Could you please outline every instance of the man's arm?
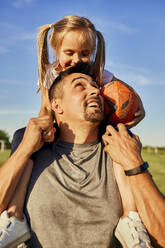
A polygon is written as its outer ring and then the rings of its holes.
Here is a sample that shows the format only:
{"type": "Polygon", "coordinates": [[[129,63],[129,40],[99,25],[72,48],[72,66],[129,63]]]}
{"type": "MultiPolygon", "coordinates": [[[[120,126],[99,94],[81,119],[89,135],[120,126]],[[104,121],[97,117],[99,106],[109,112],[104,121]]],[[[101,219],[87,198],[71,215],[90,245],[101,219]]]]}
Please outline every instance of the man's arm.
{"type": "Polygon", "coordinates": [[[48,116],[43,116],[41,117],[30,119],[30,120],[26,128],[23,138],[21,142],[16,150],[11,156],[0,168],[0,212],[2,212],[6,207],[10,201],[13,195],[17,185],[24,170],[25,166],[27,166],[33,161],[29,160],[32,154],[40,149],[44,143],[45,142],[50,142],[54,140],[54,133],[55,131],[53,127],[52,119],[48,116]]]}
{"type": "Polygon", "coordinates": [[[137,208],[142,220],[151,236],[156,240],[157,244],[161,245],[161,246],[165,247],[165,201],[163,197],[157,188],[148,172],[147,172],[145,173],[144,173],[129,177],[129,180],[134,197],[137,208]]]}
{"type": "Polygon", "coordinates": [[[0,168],[0,213],[5,210],[7,206],[11,199],[13,195],[17,185],[24,170],[25,166],[29,166],[29,163],[32,163],[34,162],[28,158],[30,158],[30,154],[29,156],[23,148],[22,150],[21,144],[17,149],[11,156],[0,168]]]}
{"type": "MultiPolygon", "coordinates": [[[[129,180],[137,208],[142,220],[151,236],[156,240],[159,245],[165,247],[165,200],[157,188],[152,179],[149,173],[147,171],[140,174],[129,176],[129,180]]],[[[108,126],[105,134],[103,138],[105,145],[105,150],[111,157],[114,162],[118,164],[118,166],[122,166],[124,170],[130,170],[139,166],[144,163],[144,162],[141,156],[141,145],[139,140],[137,136],[133,135],[133,138],[128,134],[127,130],[123,124],[119,124],[118,127],[119,131],[116,131],[112,126],[108,126]]]]}

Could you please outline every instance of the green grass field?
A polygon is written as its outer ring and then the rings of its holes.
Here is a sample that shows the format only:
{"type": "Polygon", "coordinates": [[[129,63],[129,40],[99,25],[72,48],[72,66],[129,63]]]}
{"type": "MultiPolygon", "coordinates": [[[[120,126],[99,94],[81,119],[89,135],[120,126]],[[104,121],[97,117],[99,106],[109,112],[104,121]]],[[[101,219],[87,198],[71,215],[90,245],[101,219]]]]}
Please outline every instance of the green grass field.
{"type": "Polygon", "coordinates": [[[146,160],[149,164],[150,165],[149,170],[153,177],[154,182],[155,182],[159,189],[165,197],[165,153],[159,152],[161,153],[148,152],[143,150],[142,155],[145,162],[146,160]]]}
{"type": "MultiPolygon", "coordinates": [[[[150,166],[149,170],[151,173],[156,184],[161,192],[165,195],[165,153],[160,152],[156,153],[152,152],[154,151],[147,152],[147,151],[143,149],[142,154],[144,160],[148,162],[150,166]]],[[[10,153],[10,150],[7,150],[3,152],[0,152],[0,165],[5,162],[8,157],[10,153]]]]}
{"type": "Polygon", "coordinates": [[[3,152],[0,151],[0,165],[6,161],[10,154],[10,150],[6,150],[3,152]]]}

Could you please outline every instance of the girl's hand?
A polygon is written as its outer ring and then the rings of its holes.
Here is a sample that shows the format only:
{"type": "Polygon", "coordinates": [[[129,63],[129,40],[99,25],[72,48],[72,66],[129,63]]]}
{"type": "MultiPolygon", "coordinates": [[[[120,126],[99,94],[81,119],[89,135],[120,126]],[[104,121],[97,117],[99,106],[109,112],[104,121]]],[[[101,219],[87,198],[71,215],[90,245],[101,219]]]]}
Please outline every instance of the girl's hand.
{"type": "Polygon", "coordinates": [[[141,100],[137,93],[136,94],[139,99],[139,103],[138,110],[135,114],[135,118],[130,122],[125,124],[125,125],[127,128],[131,128],[137,125],[145,116],[145,112],[142,101],[141,100]]]}
{"type": "Polygon", "coordinates": [[[38,117],[45,115],[49,115],[52,116],[53,119],[51,106],[49,98],[48,89],[46,88],[42,85],[41,88],[41,106],[40,111],[38,115],[38,117]]]}
{"type": "Polygon", "coordinates": [[[119,79],[115,77],[114,78],[113,76],[112,81],[116,81],[116,80],[121,82],[127,86],[130,90],[133,90],[137,97],[138,97],[139,101],[138,111],[135,114],[135,118],[130,122],[125,124],[126,127],[130,129],[131,128],[137,125],[145,116],[145,111],[143,105],[143,104],[140,97],[132,87],[126,83],[119,79]]]}

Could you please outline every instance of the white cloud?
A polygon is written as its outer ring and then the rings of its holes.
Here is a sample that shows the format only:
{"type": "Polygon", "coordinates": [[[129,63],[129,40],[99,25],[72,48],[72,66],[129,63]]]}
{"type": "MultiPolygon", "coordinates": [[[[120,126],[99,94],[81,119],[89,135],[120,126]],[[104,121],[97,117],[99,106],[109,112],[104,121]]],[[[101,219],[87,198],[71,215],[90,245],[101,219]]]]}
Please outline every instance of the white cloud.
{"type": "Polygon", "coordinates": [[[128,82],[132,82],[134,84],[145,86],[155,85],[159,86],[157,85],[165,85],[165,80],[159,79],[155,76],[151,76],[151,74],[147,74],[147,75],[140,73],[139,73],[135,71],[126,71],[123,73],[121,73],[122,77],[124,77],[127,83],[128,82]]]}
{"type": "Polygon", "coordinates": [[[97,18],[93,17],[92,19],[91,17],[92,22],[94,23],[96,27],[99,27],[99,29],[114,29],[119,31],[128,35],[134,34],[139,31],[137,28],[134,28],[129,26],[125,24],[120,22],[116,22],[112,20],[107,20],[103,18],[97,18]]]}
{"type": "Polygon", "coordinates": [[[36,36],[37,30],[30,31],[30,32],[26,30],[20,26],[18,26],[4,22],[0,22],[0,26],[3,31],[5,31],[5,36],[9,36],[8,37],[4,37],[4,41],[8,43],[12,43],[15,40],[32,40],[36,39],[36,36]]]}
{"type": "Polygon", "coordinates": [[[128,82],[133,82],[133,84],[138,84],[143,86],[156,85],[165,85],[165,80],[160,77],[160,78],[148,69],[134,66],[130,65],[122,64],[118,64],[113,62],[107,61],[106,66],[106,68],[113,72],[117,72],[117,76],[116,73],[114,73],[116,77],[117,77],[122,80],[128,82]]]}
{"type": "Polygon", "coordinates": [[[0,79],[0,85],[8,85],[6,86],[13,85],[22,85],[27,83],[25,82],[20,81],[22,80],[11,79],[0,79]]]}
{"type": "Polygon", "coordinates": [[[34,111],[28,110],[18,110],[4,109],[0,109],[0,115],[25,115],[34,114],[34,111]]]}
{"type": "MultiPolygon", "coordinates": [[[[34,43],[35,45],[36,40],[36,36],[37,30],[28,31],[23,28],[20,26],[18,26],[4,22],[0,22],[0,25],[1,31],[3,34],[0,40],[0,54],[4,54],[10,51],[12,51],[14,46],[17,45],[18,45],[18,41],[22,42],[23,41],[30,41],[34,43]]],[[[28,45],[25,43],[23,43],[24,47],[28,45]]]]}
{"type": "Polygon", "coordinates": [[[135,82],[141,85],[145,86],[153,84],[153,83],[150,78],[147,77],[143,75],[137,74],[135,73],[133,77],[133,80],[135,80],[135,82]]]}
{"type": "Polygon", "coordinates": [[[119,23],[110,21],[109,26],[110,24],[111,28],[113,28],[122,32],[126,34],[133,34],[138,31],[136,30],[138,29],[132,28],[122,23],[119,23]]]}
{"type": "Polygon", "coordinates": [[[14,1],[13,1],[12,5],[14,6],[12,7],[19,8],[20,8],[26,4],[29,4],[35,1],[36,0],[16,0],[14,1]]]}
{"type": "Polygon", "coordinates": [[[149,70],[148,70],[144,68],[130,65],[124,64],[116,63],[113,61],[111,61],[107,60],[106,65],[109,67],[113,67],[118,69],[129,70],[138,72],[143,73],[149,73],[149,70]]]}
{"type": "Polygon", "coordinates": [[[5,29],[3,30],[10,29],[12,28],[11,24],[10,24],[6,22],[0,21],[0,28],[1,28],[5,29]]]}
{"type": "Polygon", "coordinates": [[[12,36],[11,35],[11,40],[14,41],[14,40],[17,41],[15,40],[19,41],[17,40],[21,41],[30,40],[34,41],[36,38],[36,34],[35,33],[23,32],[25,31],[18,33],[12,36]]]}

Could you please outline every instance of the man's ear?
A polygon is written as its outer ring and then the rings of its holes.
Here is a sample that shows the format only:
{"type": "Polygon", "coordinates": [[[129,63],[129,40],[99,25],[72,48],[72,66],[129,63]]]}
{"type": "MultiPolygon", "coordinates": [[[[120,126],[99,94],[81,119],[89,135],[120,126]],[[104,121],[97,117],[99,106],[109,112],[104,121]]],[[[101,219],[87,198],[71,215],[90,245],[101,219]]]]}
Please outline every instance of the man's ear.
{"type": "Polygon", "coordinates": [[[54,112],[58,114],[62,114],[63,112],[62,106],[61,103],[61,99],[52,99],[51,102],[51,107],[54,112]]]}

